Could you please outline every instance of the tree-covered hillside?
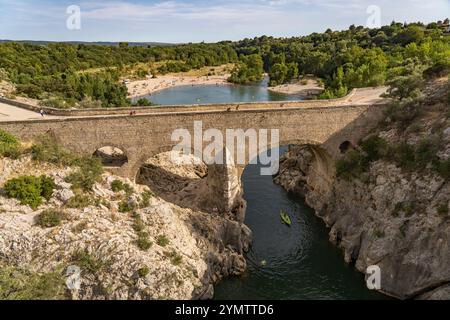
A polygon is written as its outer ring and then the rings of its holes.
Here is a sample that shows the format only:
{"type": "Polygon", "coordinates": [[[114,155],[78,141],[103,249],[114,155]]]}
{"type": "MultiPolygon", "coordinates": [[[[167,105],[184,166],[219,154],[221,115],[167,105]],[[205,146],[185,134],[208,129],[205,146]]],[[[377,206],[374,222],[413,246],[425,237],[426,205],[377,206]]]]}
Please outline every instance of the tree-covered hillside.
{"type": "Polygon", "coordinates": [[[215,44],[188,44],[172,46],[148,47],[129,46],[125,43],[115,46],[53,43],[42,45],[9,42],[0,44],[0,72],[16,85],[17,94],[53,102],[55,106],[73,106],[77,103],[96,103],[106,107],[111,107],[128,105],[126,87],[118,81],[127,66],[140,63],[148,64],[158,62],[162,64],[154,73],[178,72],[230,63],[237,65],[230,78],[231,82],[245,84],[260,80],[264,71],[270,75],[272,85],[287,83],[301,75],[312,74],[323,79],[327,88],[321,98],[330,98],[345,95],[351,88],[381,85],[402,80],[406,86],[415,80],[409,77],[431,76],[448,73],[450,69],[450,36],[436,23],[425,25],[419,23],[409,24],[393,23],[378,30],[352,26],[344,31],[327,30],[324,34],[315,33],[304,37],[284,38],[262,37],[234,42],[222,42],[215,44]]]}

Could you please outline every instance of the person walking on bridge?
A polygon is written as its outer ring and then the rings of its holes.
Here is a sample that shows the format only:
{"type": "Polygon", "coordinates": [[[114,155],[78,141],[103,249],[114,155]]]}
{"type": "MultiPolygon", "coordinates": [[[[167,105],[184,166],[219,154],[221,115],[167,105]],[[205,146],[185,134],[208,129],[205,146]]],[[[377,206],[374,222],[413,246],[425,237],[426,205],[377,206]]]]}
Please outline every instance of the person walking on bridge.
{"type": "Polygon", "coordinates": [[[39,112],[42,117],[44,117],[45,113],[43,109],[40,109],[40,112],[39,112]]]}

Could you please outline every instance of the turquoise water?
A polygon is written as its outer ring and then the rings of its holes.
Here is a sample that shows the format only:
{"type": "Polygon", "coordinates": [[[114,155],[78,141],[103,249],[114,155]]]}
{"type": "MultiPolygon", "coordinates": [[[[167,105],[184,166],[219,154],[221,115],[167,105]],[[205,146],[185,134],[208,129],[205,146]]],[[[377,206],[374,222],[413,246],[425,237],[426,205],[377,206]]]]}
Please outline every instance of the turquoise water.
{"type": "Polygon", "coordinates": [[[328,241],[328,230],[324,224],[305,203],[301,198],[289,194],[282,188],[273,183],[272,177],[259,175],[259,165],[250,165],[245,170],[242,178],[246,200],[248,205],[245,223],[253,230],[254,240],[251,250],[247,255],[248,270],[244,276],[225,279],[215,287],[215,299],[280,299],[387,299],[383,295],[367,289],[365,285],[364,276],[353,268],[345,263],[342,252],[328,241]],[[291,228],[282,224],[279,215],[281,209],[289,213],[293,223],[291,228]]]}
{"type": "Polygon", "coordinates": [[[267,78],[260,83],[255,85],[217,85],[189,86],[182,86],[170,88],[155,93],[145,97],[154,103],[161,105],[198,104],[221,103],[247,102],[268,101],[283,101],[302,100],[300,96],[275,93],[267,90],[267,78]]]}

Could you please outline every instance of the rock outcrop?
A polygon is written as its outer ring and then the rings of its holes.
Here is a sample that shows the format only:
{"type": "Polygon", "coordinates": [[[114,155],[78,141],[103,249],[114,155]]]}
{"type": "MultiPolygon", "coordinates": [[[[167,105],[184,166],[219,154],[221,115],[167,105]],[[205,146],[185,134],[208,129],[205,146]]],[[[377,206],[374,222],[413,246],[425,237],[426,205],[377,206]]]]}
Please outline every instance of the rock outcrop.
{"type": "MultiPolygon", "coordinates": [[[[283,156],[280,162],[280,173],[273,179],[288,191],[301,195],[330,228],[330,240],[344,251],[346,261],[363,273],[369,265],[378,265],[382,271],[381,292],[403,299],[413,298],[426,299],[450,299],[450,217],[449,213],[450,187],[449,181],[430,169],[432,164],[418,170],[406,170],[401,168],[394,162],[382,159],[372,162],[367,172],[360,176],[349,180],[337,178],[333,170],[320,169],[334,166],[335,160],[325,161],[318,154],[317,150],[324,152],[319,146],[301,146],[293,148],[283,156]]],[[[403,141],[416,148],[422,140],[432,136],[439,137],[439,148],[437,155],[441,161],[447,161],[450,155],[450,123],[445,113],[446,105],[437,103],[425,109],[422,114],[411,123],[406,130],[398,130],[391,127],[379,129],[372,133],[381,137],[390,143],[403,141]]]]}
{"type": "MultiPolygon", "coordinates": [[[[248,248],[251,241],[251,232],[246,226],[235,220],[225,212],[208,212],[171,203],[158,196],[152,196],[145,205],[127,213],[119,212],[120,202],[126,199],[134,204],[141,203],[144,195],[151,193],[149,188],[105,173],[101,182],[94,185],[92,195],[92,204],[80,209],[69,208],[65,205],[74,195],[70,185],[63,180],[72,169],[62,169],[51,165],[37,164],[26,156],[16,160],[0,157],[0,186],[11,178],[24,174],[31,175],[47,175],[54,178],[57,187],[51,199],[36,210],[0,194],[0,259],[2,263],[37,273],[43,273],[59,270],[64,274],[69,266],[81,267],[81,290],[67,291],[72,299],[207,299],[213,296],[213,285],[223,277],[241,274],[246,268],[244,253],[248,248]],[[35,223],[40,213],[49,208],[63,211],[65,216],[60,226],[44,228],[35,223]],[[148,236],[151,246],[147,251],[137,247],[136,217],[139,217],[140,227],[148,236]],[[132,194],[112,191],[111,183],[119,179],[133,188],[132,194]]],[[[204,174],[200,171],[196,173],[188,168],[184,173],[192,177],[204,174]]]]}

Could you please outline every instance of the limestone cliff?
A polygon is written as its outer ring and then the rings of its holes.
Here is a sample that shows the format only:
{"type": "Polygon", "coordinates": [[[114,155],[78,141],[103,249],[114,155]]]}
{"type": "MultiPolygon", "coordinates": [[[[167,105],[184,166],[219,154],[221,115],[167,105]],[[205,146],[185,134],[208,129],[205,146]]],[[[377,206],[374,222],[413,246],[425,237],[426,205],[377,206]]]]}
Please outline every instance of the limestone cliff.
{"type": "MultiPolygon", "coordinates": [[[[213,284],[225,276],[241,274],[245,269],[246,263],[243,255],[251,240],[251,232],[245,225],[229,218],[222,212],[208,212],[171,203],[156,195],[150,196],[144,205],[135,205],[151,192],[149,188],[105,173],[101,181],[94,185],[90,203],[82,208],[71,208],[68,204],[74,196],[71,185],[63,179],[74,169],[34,163],[27,155],[15,160],[0,157],[0,187],[9,179],[22,175],[47,175],[53,178],[57,187],[50,200],[34,210],[0,194],[0,264],[14,267],[40,274],[56,271],[65,277],[67,268],[73,265],[81,268],[81,289],[77,291],[66,290],[66,297],[76,299],[198,299],[211,298],[213,294],[213,284]],[[37,225],[38,216],[48,208],[64,211],[64,219],[60,225],[48,228],[37,225]],[[130,186],[131,190],[116,192],[112,191],[112,185],[117,179],[130,186]],[[144,250],[137,245],[139,238],[137,231],[144,232],[148,239],[144,250]],[[135,209],[127,213],[120,209],[123,201],[135,209]]],[[[159,163],[170,167],[168,163],[159,163]]]]}
{"type": "MultiPolygon", "coordinates": [[[[382,271],[381,291],[398,298],[439,299],[450,299],[450,217],[449,213],[450,187],[448,176],[448,165],[450,154],[450,126],[448,101],[435,91],[433,95],[429,93],[416,117],[404,120],[401,127],[388,117],[386,122],[361,141],[374,137],[390,146],[401,145],[397,149],[390,147],[386,155],[375,158],[364,171],[347,179],[336,174],[335,159],[325,159],[319,154],[327,154],[320,146],[305,146],[293,147],[280,161],[280,171],[274,181],[290,191],[304,196],[307,202],[330,228],[330,240],[344,251],[346,261],[363,273],[369,265],[378,265],[382,271]],[[446,174],[438,174],[433,168],[438,163],[447,164],[446,174]],[[427,157],[433,158],[433,162],[427,161],[427,157]]],[[[358,151],[360,146],[345,146],[343,153],[355,147],[358,151]]]]}

